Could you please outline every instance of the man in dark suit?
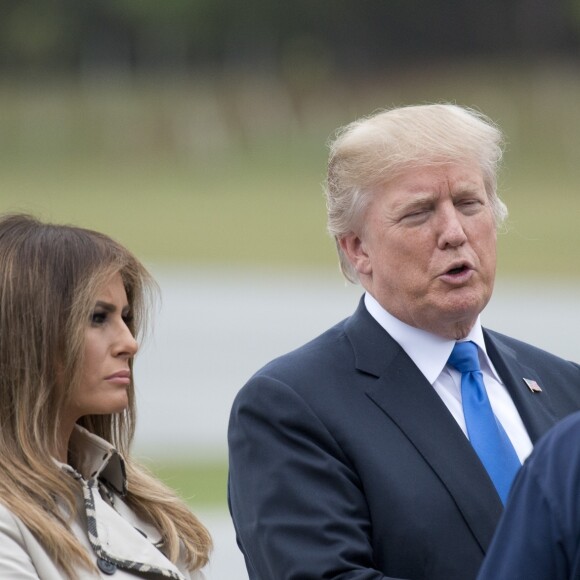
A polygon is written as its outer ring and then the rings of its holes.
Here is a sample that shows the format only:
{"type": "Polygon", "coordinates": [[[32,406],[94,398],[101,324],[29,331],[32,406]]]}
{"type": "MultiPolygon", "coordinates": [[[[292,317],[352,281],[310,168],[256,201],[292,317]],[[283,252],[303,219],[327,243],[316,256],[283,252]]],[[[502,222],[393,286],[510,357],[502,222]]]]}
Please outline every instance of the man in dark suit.
{"type": "Polygon", "coordinates": [[[452,105],[428,105],[393,109],[353,123],[341,131],[331,147],[326,191],[329,231],[336,239],[342,269],[349,281],[360,282],[366,291],[355,314],[304,346],[269,363],[250,379],[233,402],[229,432],[230,460],[229,493],[230,510],[251,580],[384,579],[470,580],[475,577],[496,526],[511,480],[538,437],[559,419],[580,408],[580,367],[526,344],[482,328],[479,316],[491,297],[495,277],[497,229],[507,212],[496,193],[496,171],[502,152],[500,131],[483,115],[452,105]]]}

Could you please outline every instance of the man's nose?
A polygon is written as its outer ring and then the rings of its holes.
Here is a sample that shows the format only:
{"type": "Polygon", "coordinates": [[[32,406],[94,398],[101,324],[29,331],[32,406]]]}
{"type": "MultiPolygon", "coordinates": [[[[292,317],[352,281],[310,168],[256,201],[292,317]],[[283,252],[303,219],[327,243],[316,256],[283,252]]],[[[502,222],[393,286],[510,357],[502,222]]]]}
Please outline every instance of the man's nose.
{"type": "Polygon", "coordinates": [[[460,246],[467,241],[467,238],[461,218],[461,216],[456,208],[453,206],[444,208],[441,211],[439,221],[438,247],[441,249],[448,247],[456,247],[460,246]]]}

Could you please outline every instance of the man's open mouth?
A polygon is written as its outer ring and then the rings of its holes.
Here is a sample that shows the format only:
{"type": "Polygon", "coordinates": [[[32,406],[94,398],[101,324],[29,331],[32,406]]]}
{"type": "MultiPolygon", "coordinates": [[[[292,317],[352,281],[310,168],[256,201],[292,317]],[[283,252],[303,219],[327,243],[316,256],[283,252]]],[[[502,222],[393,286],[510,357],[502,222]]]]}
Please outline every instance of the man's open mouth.
{"type": "Polygon", "coordinates": [[[465,265],[463,265],[458,267],[450,269],[447,273],[447,274],[454,275],[459,274],[463,272],[468,269],[465,265]]]}

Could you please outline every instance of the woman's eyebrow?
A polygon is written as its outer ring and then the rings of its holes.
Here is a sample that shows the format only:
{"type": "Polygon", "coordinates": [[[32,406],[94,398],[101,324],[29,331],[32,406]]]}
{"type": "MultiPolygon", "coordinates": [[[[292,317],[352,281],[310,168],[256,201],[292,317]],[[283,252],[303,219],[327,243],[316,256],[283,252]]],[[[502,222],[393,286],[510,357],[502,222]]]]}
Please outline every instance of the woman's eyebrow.
{"type": "Polygon", "coordinates": [[[94,307],[98,307],[103,309],[108,312],[112,312],[111,313],[116,311],[116,306],[113,304],[107,302],[101,301],[97,301],[94,307]]]}

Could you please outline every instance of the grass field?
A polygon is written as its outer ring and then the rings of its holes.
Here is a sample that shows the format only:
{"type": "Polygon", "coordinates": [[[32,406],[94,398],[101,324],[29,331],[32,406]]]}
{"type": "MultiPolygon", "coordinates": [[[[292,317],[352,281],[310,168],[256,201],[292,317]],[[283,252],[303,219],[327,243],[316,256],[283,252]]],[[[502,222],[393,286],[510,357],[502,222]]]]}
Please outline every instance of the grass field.
{"type": "Polygon", "coordinates": [[[580,277],[576,253],[580,243],[578,184],[580,180],[580,84],[574,71],[557,62],[523,71],[506,64],[463,64],[385,72],[382,78],[329,81],[308,88],[288,86],[275,79],[242,79],[175,82],[149,80],[105,84],[62,82],[44,86],[28,83],[0,85],[0,211],[26,210],[56,221],[70,221],[105,231],[124,242],[146,261],[232,265],[253,264],[284,268],[288,264],[334,268],[334,246],[325,233],[325,209],[321,190],[327,154],[325,143],[336,127],[381,107],[412,102],[451,101],[481,109],[499,123],[507,132],[508,144],[500,190],[510,209],[510,233],[500,237],[500,270],[515,275],[580,277]]]}
{"type": "MultiPolygon", "coordinates": [[[[501,275],[570,278],[580,278],[580,196],[577,189],[580,182],[580,81],[576,70],[563,63],[553,62],[527,69],[504,63],[459,63],[390,70],[372,78],[332,79],[295,86],[274,78],[218,78],[209,76],[191,81],[159,79],[111,79],[106,82],[61,80],[46,82],[16,81],[0,83],[0,211],[27,211],[58,222],[71,222],[106,232],[132,248],[144,261],[219,265],[300,266],[335,268],[334,243],[325,235],[325,210],[321,187],[326,167],[326,140],[338,126],[385,106],[448,100],[479,109],[491,116],[506,132],[509,140],[499,189],[510,210],[509,232],[499,238],[499,269],[501,275]]],[[[151,467],[193,505],[225,506],[226,466],[220,463],[183,463],[155,464],[151,467]]]]}
{"type": "Polygon", "coordinates": [[[176,490],[182,498],[186,500],[192,507],[215,508],[226,509],[227,466],[223,462],[211,461],[201,461],[193,462],[181,461],[161,462],[157,461],[147,465],[155,474],[169,486],[176,490]]]}

